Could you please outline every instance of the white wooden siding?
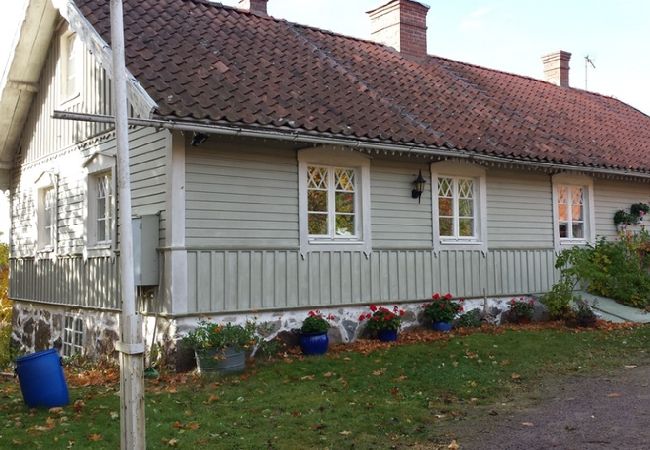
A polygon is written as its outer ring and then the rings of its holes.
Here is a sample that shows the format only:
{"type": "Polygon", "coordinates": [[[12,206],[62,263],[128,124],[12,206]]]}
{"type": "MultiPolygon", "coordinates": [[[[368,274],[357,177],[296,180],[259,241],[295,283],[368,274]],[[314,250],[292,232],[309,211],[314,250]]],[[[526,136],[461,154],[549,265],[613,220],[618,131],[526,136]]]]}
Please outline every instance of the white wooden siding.
{"type": "Polygon", "coordinates": [[[650,184],[646,183],[629,181],[619,181],[596,179],[594,183],[596,234],[613,240],[616,236],[616,228],[613,221],[613,217],[616,211],[621,209],[628,210],[631,204],[642,202],[650,204],[650,184]]]}
{"type": "Polygon", "coordinates": [[[488,170],[486,179],[487,189],[488,245],[492,248],[553,248],[552,192],[550,176],[531,172],[496,170],[488,170]]]}
{"type": "Polygon", "coordinates": [[[270,247],[298,247],[298,184],[296,151],[277,148],[262,148],[251,146],[235,146],[218,143],[203,147],[188,147],[186,157],[186,240],[188,246],[239,246],[243,248],[270,247]]]}

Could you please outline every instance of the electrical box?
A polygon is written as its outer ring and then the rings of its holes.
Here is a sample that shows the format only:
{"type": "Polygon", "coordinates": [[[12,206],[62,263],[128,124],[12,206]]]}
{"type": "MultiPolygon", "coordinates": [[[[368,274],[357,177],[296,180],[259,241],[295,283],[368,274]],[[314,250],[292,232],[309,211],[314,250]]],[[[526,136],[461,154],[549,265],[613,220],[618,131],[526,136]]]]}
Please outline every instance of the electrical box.
{"type": "Polygon", "coordinates": [[[148,215],[136,216],[132,218],[133,234],[133,247],[135,286],[154,286],[159,284],[159,271],[158,254],[157,250],[159,243],[159,215],[148,215]]]}

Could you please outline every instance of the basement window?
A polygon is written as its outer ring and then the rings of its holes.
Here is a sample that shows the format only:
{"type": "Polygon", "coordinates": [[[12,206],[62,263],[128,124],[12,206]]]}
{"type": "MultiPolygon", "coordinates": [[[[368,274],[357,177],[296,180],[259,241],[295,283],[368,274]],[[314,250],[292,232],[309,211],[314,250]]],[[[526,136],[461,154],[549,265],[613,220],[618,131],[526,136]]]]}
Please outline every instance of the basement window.
{"type": "Polygon", "coordinates": [[[63,348],[62,350],[63,356],[69,357],[83,353],[83,335],[84,329],[82,320],[80,317],[66,316],[63,333],[63,348]]]}

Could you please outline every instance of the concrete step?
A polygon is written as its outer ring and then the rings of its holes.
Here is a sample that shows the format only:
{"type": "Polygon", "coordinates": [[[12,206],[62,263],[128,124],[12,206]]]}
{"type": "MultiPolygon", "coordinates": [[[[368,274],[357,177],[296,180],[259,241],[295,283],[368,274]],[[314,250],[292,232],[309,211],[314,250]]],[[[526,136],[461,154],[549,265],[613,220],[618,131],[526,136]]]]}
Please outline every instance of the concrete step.
{"type": "Polygon", "coordinates": [[[650,323],[650,314],[644,310],[628,306],[622,305],[611,299],[594,295],[584,292],[579,292],[583,299],[588,302],[601,317],[605,320],[618,323],[623,322],[650,323]]]}

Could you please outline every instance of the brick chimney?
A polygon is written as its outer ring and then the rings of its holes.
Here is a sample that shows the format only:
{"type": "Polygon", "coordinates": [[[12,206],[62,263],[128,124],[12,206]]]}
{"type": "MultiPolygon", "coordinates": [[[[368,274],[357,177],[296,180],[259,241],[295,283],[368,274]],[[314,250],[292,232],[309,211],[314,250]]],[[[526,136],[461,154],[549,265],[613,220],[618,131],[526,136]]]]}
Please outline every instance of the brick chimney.
{"type": "Polygon", "coordinates": [[[544,72],[546,81],[553,83],[562,87],[569,87],[569,64],[571,53],[563,51],[558,51],[549,54],[542,57],[544,68],[544,72]]]}
{"type": "Polygon", "coordinates": [[[239,8],[251,11],[260,14],[264,15],[268,15],[267,10],[267,6],[268,0],[239,0],[239,8]]]}
{"type": "Polygon", "coordinates": [[[404,55],[416,58],[427,56],[426,31],[426,17],[429,7],[414,0],[392,0],[377,8],[367,12],[371,21],[371,36],[378,42],[393,47],[404,55]]]}

